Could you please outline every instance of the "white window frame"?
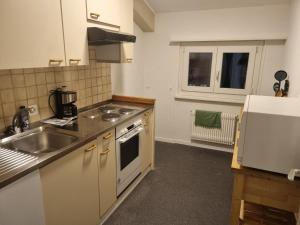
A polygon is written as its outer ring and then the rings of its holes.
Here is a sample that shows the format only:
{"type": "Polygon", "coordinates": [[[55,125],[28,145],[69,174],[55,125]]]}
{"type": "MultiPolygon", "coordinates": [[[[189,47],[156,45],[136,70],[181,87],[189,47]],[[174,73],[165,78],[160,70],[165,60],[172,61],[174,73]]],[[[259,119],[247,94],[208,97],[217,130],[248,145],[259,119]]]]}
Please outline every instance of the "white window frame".
{"type": "Polygon", "coordinates": [[[184,91],[197,92],[213,92],[214,90],[214,84],[216,72],[217,52],[217,47],[198,46],[200,47],[184,47],[183,50],[183,69],[182,84],[182,88],[184,91]],[[211,76],[210,74],[210,87],[193,86],[189,86],[188,84],[189,68],[189,64],[190,58],[189,60],[190,53],[212,53],[211,76]]]}
{"type": "Polygon", "coordinates": [[[214,93],[229,94],[242,95],[246,95],[251,93],[253,76],[254,76],[255,61],[256,55],[256,46],[228,46],[224,47],[219,47],[218,50],[216,69],[217,73],[215,83],[214,93]],[[223,54],[226,53],[249,53],[249,57],[247,70],[245,88],[243,89],[225,88],[221,88],[221,82],[223,59],[223,54]]]}
{"type": "Polygon", "coordinates": [[[192,43],[182,43],[180,49],[180,59],[178,91],[175,97],[177,99],[188,99],[213,101],[228,102],[242,102],[247,94],[255,94],[257,88],[260,72],[260,65],[262,58],[262,54],[264,43],[263,41],[222,41],[218,42],[199,42],[195,43],[191,46],[192,43]],[[220,83],[219,79],[217,82],[218,71],[221,71],[221,67],[223,56],[223,52],[228,51],[231,53],[244,51],[249,53],[249,58],[247,75],[245,89],[219,88],[220,83]],[[213,59],[211,71],[211,85],[209,88],[205,87],[196,87],[188,86],[189,56],[189,52],[213,52],[213,59]]]}

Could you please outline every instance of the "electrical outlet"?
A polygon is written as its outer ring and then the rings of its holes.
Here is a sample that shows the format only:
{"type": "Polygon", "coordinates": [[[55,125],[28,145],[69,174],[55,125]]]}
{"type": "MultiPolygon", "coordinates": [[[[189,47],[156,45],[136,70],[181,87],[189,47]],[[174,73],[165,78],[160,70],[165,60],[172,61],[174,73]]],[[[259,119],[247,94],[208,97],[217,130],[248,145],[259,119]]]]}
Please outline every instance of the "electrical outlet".
{"type": "Polygon", "coordinates": [[[28,106],[29,110],[29,115],[32,116],[38,115],[39,111],[38,113],[38,107],[35,103],[35,105],[28,106]]]}

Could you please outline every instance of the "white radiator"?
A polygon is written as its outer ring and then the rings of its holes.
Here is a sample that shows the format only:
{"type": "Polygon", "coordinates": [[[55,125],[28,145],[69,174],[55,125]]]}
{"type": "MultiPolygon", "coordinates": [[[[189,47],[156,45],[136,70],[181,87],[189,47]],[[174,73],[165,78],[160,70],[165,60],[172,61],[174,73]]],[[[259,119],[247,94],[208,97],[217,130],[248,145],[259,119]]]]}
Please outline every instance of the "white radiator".
{"type": "Polygon", "coordinates": [[[192,138],[193,140],[197,140],[216,143],[228,145],[232,145],[234,144],[235,136],[235,129],[238,116],[236,114],[230,113],[222,113],[221,116],[221,129],[212,128],[208,128],[197,126],[195,126],[195,111],[192,111],[192,138]]]}

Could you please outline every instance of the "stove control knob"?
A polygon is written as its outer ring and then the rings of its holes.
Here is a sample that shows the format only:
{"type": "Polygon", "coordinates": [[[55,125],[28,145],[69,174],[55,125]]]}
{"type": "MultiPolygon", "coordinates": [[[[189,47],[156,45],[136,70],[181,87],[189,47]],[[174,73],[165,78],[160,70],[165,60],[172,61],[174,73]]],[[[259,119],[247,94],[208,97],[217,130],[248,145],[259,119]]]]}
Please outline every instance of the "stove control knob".
{"type": "Polygon", "coordinates": [[[127,131],[126,127],[125,129],[123,129],[121,130],[121,134],[125,134],[127,131]]]}
{"type": "Polygon", "coordinates": [[[138,126],[142,124],[142,120],[139,120],[134,123],[136,127],[137,126],[138,126]]]}

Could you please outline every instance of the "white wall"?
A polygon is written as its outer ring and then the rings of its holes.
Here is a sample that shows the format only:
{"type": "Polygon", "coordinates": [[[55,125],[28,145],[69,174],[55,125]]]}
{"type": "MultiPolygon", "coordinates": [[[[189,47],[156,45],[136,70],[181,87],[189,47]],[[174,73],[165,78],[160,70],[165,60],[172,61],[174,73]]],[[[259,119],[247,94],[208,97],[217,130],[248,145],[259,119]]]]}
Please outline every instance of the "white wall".
{"type": "Polygon", "coordinates": [[[290,26],[289,30],[288,39],[286,46],[285,65],[286,71],[288,72],[290,80],[291,86],[289,96],[295,97],[300,95],[300,40],[300,1],[298,0],[293,0],[291,4],[290,22],[290,26]]]}
{"type": "MultiPolygon", "coordinates": [[[[239,39],[263,37],[282,36],[287,35],[288,14],[289,6],[276,6],[215,10],[169,13],[156,14],[156,29],[154,33],[144,33],[143,41],[142,54],[144,66],[143,73],[144,81],[144,95],[147,97],[152,97],[157,99],[156,112],[156,136],[158,140],[168,141],[187,144],[195,144],[190,142],[190,110],[195,109],[202,109],[216,111],[232,112],[239,113],[241,105],[234,104],[218,103],[199,101],[177,101],[174,97],[177,91],[179,68],[179,46],[170,46],[170,39],[175,38],[226,39],[239,39]]],[[[264,54],[269,67],[261,69],[264,75],[263,82],[260,87],[261,94],[272,94],[273,78],[274,72],[281,67],[283,48],[282,43],[279,45],[273,43],[267,43],[267,50],[264,54]]],[[[199,146],[209,147],[204,144],[199,146]]],[[[139,82],[134,83],[139,86],[139,82]]]]}
{"type": "Polygon", "coordinates": [[[134,62],[127,64],[111,64],[112,88],[112,94],[118,94],[130,96],[144,96],[144,80],[143,76],[144,62],[144,53],[143,49],[144,45],[144,34],[142,30],[134,23],[134,33],[137,37],[137,40],[134,46],[134,62]]]}
{"type": "Polygon", "coordinates": [[[274,75],[278,70],[282,70],[284,66],[284,64],[285,42],[281,41],[266,41],[265,44],[262,59],[263,64],[261,68],[261,74],[260,81],[258,89],[258,94],[263,95],[274,96],[273,85],[276,81],[274,77],[274,75]]]}

